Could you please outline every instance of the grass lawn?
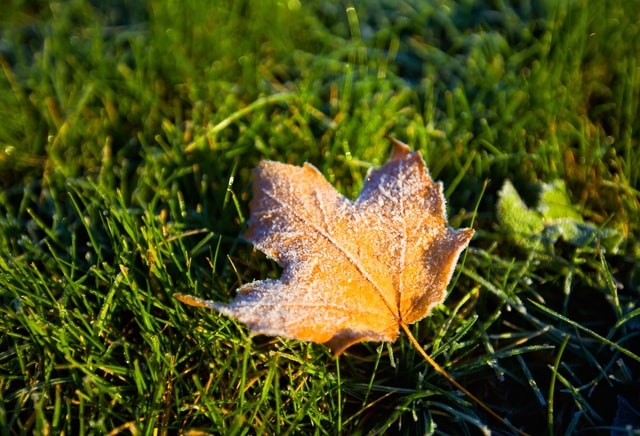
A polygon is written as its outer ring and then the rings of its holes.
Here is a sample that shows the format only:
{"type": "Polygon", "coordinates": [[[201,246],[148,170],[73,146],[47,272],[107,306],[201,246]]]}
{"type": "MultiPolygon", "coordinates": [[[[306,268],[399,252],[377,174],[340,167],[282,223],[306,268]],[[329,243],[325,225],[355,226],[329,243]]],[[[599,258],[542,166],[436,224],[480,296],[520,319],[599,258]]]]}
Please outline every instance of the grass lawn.
{"type": "Polygon", "coordinates": [[[386,161],[391,147],[387,134],[421,151],[434,179],[443,181],[451,226],[472,227],[477,231],[455,272],[447,301],[411,329],[421,345],[450,375],[515,427],[530,434],[638,434],[640,430],[640,133],[640,18],[634,1],[386,1],[353,2],[117,0],[106,2],[17,0],[0,7],[0,434],[175,434],[180,428],[187,434],[477,434],[482,431],[511,432],[431,368],[403,334],[395,344],[360,343],[335,360],[324,345],[252,335],[244,325],[215,313],[184,305],[172,297],[177,292],[228,302],[242,283],[279,276],[281,268],[240,238],[248,223],[252,168],[263,158],[297,165],[311,161],[346,197],[357,197],[368,169],[386,161]]]}

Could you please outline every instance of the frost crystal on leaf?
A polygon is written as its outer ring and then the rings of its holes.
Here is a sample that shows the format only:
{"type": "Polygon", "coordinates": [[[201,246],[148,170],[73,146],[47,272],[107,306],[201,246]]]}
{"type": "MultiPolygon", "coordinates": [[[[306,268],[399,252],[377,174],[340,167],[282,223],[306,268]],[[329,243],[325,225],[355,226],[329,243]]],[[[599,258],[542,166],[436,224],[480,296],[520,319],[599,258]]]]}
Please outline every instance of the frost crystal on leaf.
{"type": "Polygon", "coordinates": [[[393,341],[398,337],[400,323],[413,323],[425,317],[433,307],[443,301],[459,254],[468,244],[474,232],[470,229],[451,229],[447,223],[442,185],[431,180],[422,156],[396,140],[390,159],[381,167],[370,171],[359,197],[354,202],[340,195],[313,165],[295,166],[263,160],[254,171],[253,199],[250,204],[250,226],[244,237],[284,268],[280,279],[255,281],[239,288],[237,297],[228,304],[200,300],[180,295],[181,301],[215,309],[248,325],[254,333],[324,343],[337,354],[358,341],[393,341]]]}

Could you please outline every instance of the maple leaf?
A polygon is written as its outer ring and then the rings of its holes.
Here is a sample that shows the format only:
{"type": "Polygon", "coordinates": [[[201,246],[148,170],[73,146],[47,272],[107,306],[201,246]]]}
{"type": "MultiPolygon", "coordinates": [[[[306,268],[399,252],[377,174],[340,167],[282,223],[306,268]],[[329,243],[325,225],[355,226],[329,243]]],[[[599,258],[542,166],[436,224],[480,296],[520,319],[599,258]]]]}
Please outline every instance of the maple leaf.
{"type": "Polygon", "coordinates": [[[358,341],[396,341],[400,327],[416,322],[426,316],[434,306],[442,302],[459,255],[468,244],[474,232],[469,228],[454,230],[447,225],[442,184],[433,182],[421,156],[399,141],[393,140],[394,148],[389,159],[381,168],[370,170],[360,195],[354,202],[339,194],[313,165],[306,163],[302,167],[267,161],[262,161],[254,171],[253,199],[250,203],[250,225],[244,237],[283,267],[282,277],[248,283],[239,288],[237,297],[228,304],[203,300],[179,294],[177,298],[188,304],[212,308],[248,325],[254,334],[263,334],[326,344],[337,355],[358,341]]]}

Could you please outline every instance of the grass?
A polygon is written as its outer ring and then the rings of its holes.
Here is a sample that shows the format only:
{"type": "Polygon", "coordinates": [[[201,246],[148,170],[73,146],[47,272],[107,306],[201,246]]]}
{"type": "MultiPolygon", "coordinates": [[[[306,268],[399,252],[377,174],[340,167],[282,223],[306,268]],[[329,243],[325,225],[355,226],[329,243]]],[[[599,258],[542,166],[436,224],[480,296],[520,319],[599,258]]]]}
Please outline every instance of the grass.
{"type": "Polygon", "coordinates": [[[324,346],[250,335],[233,320],[180,305],[171,295],[179,291],[226,302],[242,282],[279,275],[278,267],[241,239],[248,215],[252,167],[262,158],[292,163],[313,162],[344,195],[356,197],[368,168],[386,160],[389,134],[422,151],[434,178],[444,181],[452,226],[473,225],[477,234],[457,271],[447,302],[411,329],[428,353],[463,385],[516,427],[531,434],[607,432],[614,428],[630,434],[640,428],[638,395],[640,372],[639,302],[640,172],[638,105],[640,95],[638,26],[634,4],[620,1],[530,2],[368,2],[354,6],[324,2],[234,2],[210,5],[194,1],[149,1],[140,6],[121,0],[102,6],[75,0],[68,2],[15,2],[3,6],[0,46],[0,422],[1,434],[174,433],[179,429],[230,434],[320,434],[509,432],[429,367],[405,337],[394,344],[359,344],[334,361],[324,346]],[[533,251],[517,243],[496,214],[496,202],[507,179],[533,208],[542,183],[564,180],[573,206],[587,223],[622,235],[616,247],[604,247],[596,234],[589,243],[574,245],[560,238],[533,251]]]}

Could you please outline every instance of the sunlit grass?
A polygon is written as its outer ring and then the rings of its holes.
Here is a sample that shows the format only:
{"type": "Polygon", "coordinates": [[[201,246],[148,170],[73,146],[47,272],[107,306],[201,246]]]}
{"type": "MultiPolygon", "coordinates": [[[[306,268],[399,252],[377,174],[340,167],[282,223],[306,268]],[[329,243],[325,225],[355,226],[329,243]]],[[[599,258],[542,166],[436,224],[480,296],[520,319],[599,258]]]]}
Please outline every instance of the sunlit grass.
{"type": "Polygon", "coordinates": [[[40,5],[16,2],[3,13],[0,40],[0,343],[0,425],[3,433],[174,433],[180,429],[235,434],[473,433],[479,430],[508,431],[436,373],[404,337],[394,344],[357,344],[335,361],[324,346],[250,335],[244,327],[224,317],[182,305],[171,297],[177,291],[226,302],[241,283],[279,275],[278,267],[239,238],[247,224],[252,169],[261,158],[297,164],[310,160],[345,196],[356,197],[368,169],[387,160],[389,134],[421,151],[434,178],[444,181],[450,221],[454,227],[473,225],[477,234],[459,267],[447,302],[411,330],[430,355],[460,383],[516,427],[531,434],[602,431],[640,424],[615,418],[628,406],[636,409],[640,359],[638,292],[640,219],[638,120],[640,44],[634,6],[623,2],[517,2],[492,8],[479,2],[472,9],[454,2],[374,2],[349,8],[324,2],[236,2],[231,8],[197,2],[154,2],[131,9],[118,2],[103,10],[81,0],[40,5]],[[561,239],[533,250],[509,237],[496,215],[498,192],[508,178],[529,205],[535,206],[541,184],[564,180],[572,204],[591,225],[623,235],[616,252],[607,251],[597,238],[579,247],[561,239]]]}

